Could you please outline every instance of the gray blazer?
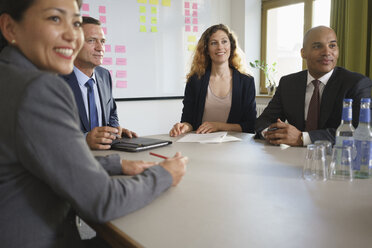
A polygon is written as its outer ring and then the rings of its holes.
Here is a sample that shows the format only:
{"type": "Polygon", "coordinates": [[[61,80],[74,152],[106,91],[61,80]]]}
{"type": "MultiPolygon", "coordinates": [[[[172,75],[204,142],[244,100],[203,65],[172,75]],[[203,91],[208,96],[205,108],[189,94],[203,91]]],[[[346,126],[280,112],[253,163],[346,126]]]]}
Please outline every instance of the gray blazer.
{"type": "MultiPolygon", "coordinates": [[[[116,105],[115,100],[112,95],[112,81],[111,76],[108,70],[102,67],[97,66],[94,71],[96,78],[98,90],[99,93],[102,111],[102,125],[115,127],[119,126],[119,122],[117,113],[117,109],[116,105]]],[[[80,118],[80,124],[81,130],[85,133],[89,132],[90,129],[86,111],[82,95],[76,76],[74,72],[70,74],[62,76],[66,81],[73,91],[79,112],[80,118]]]]}
{"type": "Polygon", "coordinates": [[[81,247],[71,208],[85,219],[95,222],[105,222],[132,212],[146,205],[171,186],[172,180],[171,175],[160,166],[153,167],[138,176],[127,178],[121,177],[111,178],[100,164],[119,164],[119,156],[101,158],[99,162],[93,157],[79,126],[79,117],[73,94],[68,85],[57,75],[40,71],[17,50],[6,46],[0,54],[0,111],[2,118],[0,125],[0,241],[1,247],[81,247]]]}
{"type": "MultiPolygon", "coordinates": [[[[310,131],[309,135],[312,142],[319,140],[328,140],[334,143],[335,139],[335,132],[341,121],[343,98],[349,98],[353,99],[353,125],[356,127],[359,121],[360,99],[371,97],[371,91],[372,83],[370,79],[358,73],[351,72],[341,67],[336,67],[333,72],[323,91],[320,109],[319,130],[310,131]]],[[[305,131],[305,121],[304,110],[307,75],[307,70],[285,76],[283,76],[280,80],[276,93],[264,111],[256,121],[256,138],[260,135],[261,131],[268,127],[272,123],[276,122],[278,118],[289,123],[301,131],[305,131]]]]}

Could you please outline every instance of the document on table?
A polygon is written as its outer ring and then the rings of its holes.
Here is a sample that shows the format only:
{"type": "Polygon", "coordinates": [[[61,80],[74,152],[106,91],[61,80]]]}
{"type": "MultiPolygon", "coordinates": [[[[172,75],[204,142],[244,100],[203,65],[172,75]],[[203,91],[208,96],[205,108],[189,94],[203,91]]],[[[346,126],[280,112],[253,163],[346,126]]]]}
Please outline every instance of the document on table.
{"type": "Polygon", "coordinates": [[[179,142],[190,142],[209,143],[217,143],[235,141],[241,141],[241,139],[230,135],[227,135],[227,132],[214,132],[216,133],[198,134],[193,133],[191,134],[187,134],[183,137],[176,141],[179,142]]]}

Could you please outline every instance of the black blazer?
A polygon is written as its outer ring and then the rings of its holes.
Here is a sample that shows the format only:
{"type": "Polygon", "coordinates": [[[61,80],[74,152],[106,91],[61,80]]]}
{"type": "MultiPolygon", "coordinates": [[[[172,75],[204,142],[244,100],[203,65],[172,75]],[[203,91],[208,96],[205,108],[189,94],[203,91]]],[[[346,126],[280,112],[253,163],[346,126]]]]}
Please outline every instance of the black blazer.
{"type": "MultiPolygon", "coordinates": [[[[309,135],[312,142],[319,140],[328,140],[334,143],[335,139],[335,132],[341,121],[343,98],[349,98],[353,99],[353,126],[357,127],[359,120],[360,98],[371,98],[371,89],[372,83],[370,79],[358,73],[351,72],[341,67],[336,67],[325,87],[321,98],[320,117],[318,125],[319,130],[309,131],[309,135]]],[[[283,121],[287,121],[301,131],[305,131],[305,121],[304,110],[307,75],[307,70],[281,77],[276,93],[270,102],[256,122],[256,139],[263,130],[273,123],[279,118],[283,121]]]]}
{"type": "MultiPolygon", "coordinates": [[[[97,87],[99,92],[100,100],[102,111],[102,125],[115,127],[119,126],[119,122],[117,113],[117,109],[115,101],[112,95],[112,81],[111,76],[108,70],[99,66],[94,69],[94,71],[97,83],[97,87]]],[[[78,107],[80,119],[80,124],[81,130],[85,133],[90,130],[89,122],[87,116],[81,92],[76,76],[74,72],[70,73],[72,74],[62,76],[68,84],[72,90],[78,107]]]]}
{"type": "MultiPolygon", "coordinates": [[[[233,73],[232,78],[233,82],[232,89],[232,100],[231,107],[227,123],[235,123],[241,125],[242,130],[243,132],[254,133],[254,127],[256,116],[255,87],[254,78],[250,76],[242,74],[240,72],[233,68],[233,73]]],[[[183,103],[184,107],[182,113],[181,122],[187,122],[191,124],[195,130],[201,125],[204,111],[206,96],[210,78],[211,69],[208,69],[205,74],[199,79],[195,74],[187,81],[183,103]]]]}

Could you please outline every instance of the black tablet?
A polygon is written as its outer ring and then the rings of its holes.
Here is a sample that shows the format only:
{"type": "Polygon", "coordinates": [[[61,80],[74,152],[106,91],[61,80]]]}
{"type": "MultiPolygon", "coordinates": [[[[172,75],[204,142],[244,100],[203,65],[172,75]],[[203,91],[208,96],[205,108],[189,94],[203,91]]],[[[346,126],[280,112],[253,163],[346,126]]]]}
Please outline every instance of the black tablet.
{"type": "Polygon", "coordinates": [[[114,140],[111,145],[111,149],[115,150],[119,150],[131,152],[137,152],[146,150],[158,147],[166,146],[167,145],[172,144],[172,141],[158,139],[150,138],[139,137],[137,138],[122,138],[114,140]]]}

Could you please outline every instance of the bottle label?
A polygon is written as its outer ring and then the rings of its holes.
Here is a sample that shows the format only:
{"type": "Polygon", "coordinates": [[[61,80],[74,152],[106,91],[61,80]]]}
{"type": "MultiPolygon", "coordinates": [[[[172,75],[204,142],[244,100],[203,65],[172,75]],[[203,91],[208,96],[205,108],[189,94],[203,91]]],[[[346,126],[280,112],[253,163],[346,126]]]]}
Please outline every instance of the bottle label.
{"type": "Polygon", "coordinates": [[[361,170],[361,167],[366,168],[372,167],[372,141],[355,140],[356,155],[354,160],[353,167],[354,170],[361,170]]]}
{"type": "Polygon", "coordinates": [[[366,108],[361,108],[360,111],[360,115],[359,122],[369,123],[370,121],[370,109],[368,108],[364,109],[366,108]]]}
{"type": "Polygon", "coordinates": [[[350,107],[344,107],[342,113],[342,120],[347,121],[351,121],[352,119],[352,108],[350,107]]]}

